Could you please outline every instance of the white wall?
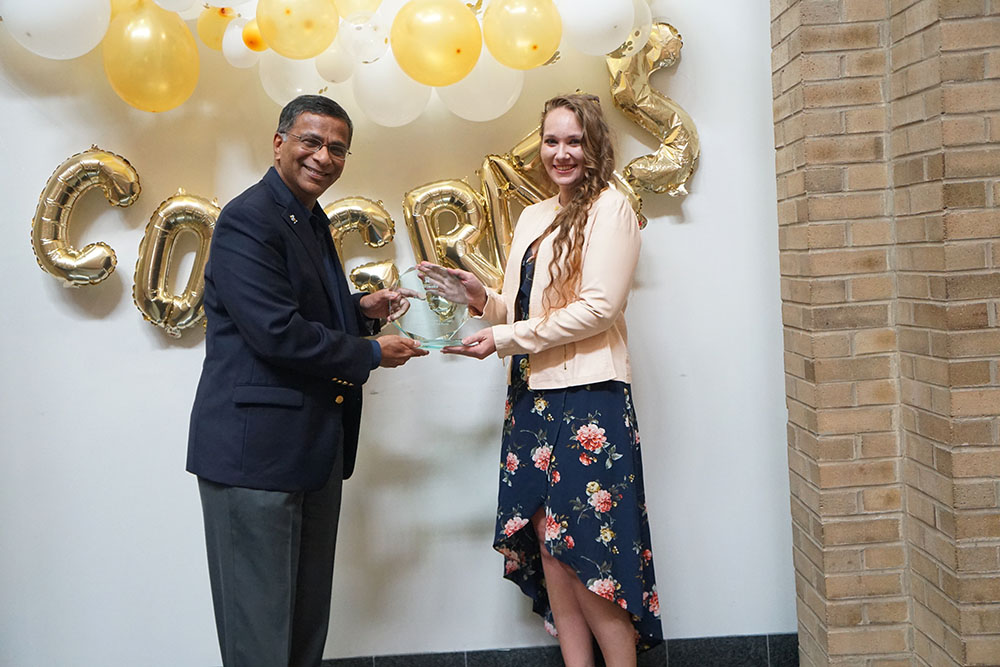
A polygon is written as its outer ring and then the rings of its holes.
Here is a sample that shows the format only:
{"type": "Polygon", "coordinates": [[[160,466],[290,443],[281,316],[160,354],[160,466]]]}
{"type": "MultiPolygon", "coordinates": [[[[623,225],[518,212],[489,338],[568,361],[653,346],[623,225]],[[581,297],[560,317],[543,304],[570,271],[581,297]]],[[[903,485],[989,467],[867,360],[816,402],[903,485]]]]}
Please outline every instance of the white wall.
{"type": "MultiPolygon", "coordinates": [[[[132,274],[142,229],[157,205],[179,187],[226,202],[258,178],[270,162],[271,137],[279,109],[262,93],[254,71],[232,69],[217,52],[202,51],[202,76],[193,98],[174,111],[154,116],[129,108],[109,90],[98,51],[69,62],[46,61],[23,50],[0,28],[0,198],[5,208],[0,233],[0,366],[3,394],[0,417],[0,665],[218,665],[195,478],[184,472],[187,420],[204,350],[200,330],[173,341],[142,320],[131,301],[132,274]],[[82,199],[73,223],[77,245],[104,239],[118,251],[118,272],[98,287],[68,290],[36,266],[29,242],[30,219],[45,181],[63,159],[94,144],[129,158],[142,178],[142,196],[129,210],[111,210],[96,192],[82,199]]],[[[668,637],[793,632],[795,621],[787,484],[766,2],[654,0],[654,15],[673,22],[687,40],[679,67],[653,77],[659,88],[683,105],[699,125],[703,158],[686,199],[646,195],[647,226],[629,319],[654,549],[668,637]]],[[[501,579],[502,561],[491,549],[503,384],[501,364],[434,356],[394,371],[378,370],[367,386],[366,423],[357,474],[346,486],[328,657],[527,646],[551,642],[517,588],[501,579]]],[[[487,152],[503,152],[534,126],[543,99],[578,88],[600,94],[618,133],[623,161],[651,151],[651,138],[612,108],[603,59],[568,53],[559,64],[529,73],[521,100],[503,119],[479,125],[453,118],[437,103],[405,129],[383,129],[357,115],[356,145],[344,176],[321,201],[357,194],[383,200],[398,224],[394,254],[400,267],[412,261],[400,210],[403,193],[428,181],[471,176],[487,152]]]]}

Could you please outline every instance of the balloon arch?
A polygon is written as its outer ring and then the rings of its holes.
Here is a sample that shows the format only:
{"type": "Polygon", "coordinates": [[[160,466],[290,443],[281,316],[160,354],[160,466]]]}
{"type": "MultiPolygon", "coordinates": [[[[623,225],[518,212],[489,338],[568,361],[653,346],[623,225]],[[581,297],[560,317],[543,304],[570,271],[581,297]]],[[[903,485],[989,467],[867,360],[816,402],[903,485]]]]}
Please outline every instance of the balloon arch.
{"type": "Polygon", "coordinates": [[[69,60],[101,47],[105,73],[114,91],[129,105],[148,112],[166,111],[184,103],[196,88],[200,67],[197,39],[222,54],[233,68],[257,67],[263,90],[281,106],[298,94],[319,92],[330,83],[351,83],[359,107],[373,122],[390,127],[405,125],[418,117],[435,91],[449,111],[469,121],[490,121],[507,112],[520,96],[525,72],[553,61],[561,44],[595,56],[629,57],[646,46],[653,23],[648,0],[480,0],[467,4],[459,0],[57,0],[0,0],[0,18],[15,40],[41,57],[69,60]]]}

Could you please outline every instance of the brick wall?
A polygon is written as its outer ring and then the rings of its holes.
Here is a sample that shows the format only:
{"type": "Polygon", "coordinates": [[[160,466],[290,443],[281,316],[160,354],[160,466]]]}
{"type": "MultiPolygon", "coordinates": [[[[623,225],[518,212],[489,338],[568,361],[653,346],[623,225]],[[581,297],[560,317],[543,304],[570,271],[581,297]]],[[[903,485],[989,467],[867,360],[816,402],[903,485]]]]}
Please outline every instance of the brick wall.
{"type": "Polygon", "coordinates": [[[1000,130],[1000,0],[772,0],[772,60],[788,424],[788,448],[801,660],[803,665],[1000,665],[1000,273],[1000,130]]]}

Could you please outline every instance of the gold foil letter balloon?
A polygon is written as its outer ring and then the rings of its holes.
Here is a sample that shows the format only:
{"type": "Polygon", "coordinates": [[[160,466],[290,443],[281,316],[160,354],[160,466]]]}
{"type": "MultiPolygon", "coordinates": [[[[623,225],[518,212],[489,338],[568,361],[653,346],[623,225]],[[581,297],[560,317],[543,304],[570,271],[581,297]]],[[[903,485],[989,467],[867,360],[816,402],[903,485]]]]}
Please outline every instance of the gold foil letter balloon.
{"type": "Polygon", "coordinates": [[[149,0],[119,13],[109,27],[102,43],[104,69],[112,88],[126,102],[137,109],[153,112],[165,111],[177,107],[189,98],[197,84],[200,66],[196,41],[185,23],[176,13],[164,10],[149,0]]]}
{"type": "Polygon", "coordinates": [[[139,247],[133,287],[133,301],[145,319],[164,330],[172,337],[179,337],[182,330],[194,325],[204,317],[204,270],[208,259],[211,238],[220,210],[217,204],[200,197],[188,195],[180,191],[161,203],[151,217],[139,247]],[[184,233],[192,233],[197,237],[198,243],[193,265],[184,290],[179,296],[170,291],[168,270],[178,236],[184,233]]]}
{"type": "Polygon", "coordinates": [[[658,138],[661,144],[655,153],[634,159],[624,170],[624,178],[634,189],[657,193],[664,193],[674,196],[687,194],[686,184],[696,168],[700,150],[698,135],[692,119],[678,104],[652,88],[649,77],[655,70],[672,66],[676,63],[683,43],[680,34],[667,23],[653,23],[647,45],[634,55],[619,58],[608,57],[607,62],[611,78],[611,90],[615,104],[632,120],[658,138]]]}
{"type": "Polygon", "coordinates": [[[48,273],[64,281],[65,285],[77,287],[101,282],[115,270],[117,260],[113,248],[102,242],[89,244],[79,251],[69,244],[69,226],[73,207],[78,197],[92,188],[101,188],[107,200],[114,206],[128,207],[138,198],[140,191],[139,177],[133,167],[122,157],[95,147],[72,156],[62,163],[50,177],[40,196],[32,224],[32,245],[39,266],[48,273]]]}
{"type": "Polygon", "coordinates": [[[256,20],[265,43],[278,54],[293,59],[305,59],[317,56],[330,46],[337,34],[340,18],[334,0],[260,0],[256,13],[256,20]]]}
{"type": "MultiPolygon", "coordinates": [[[[394,238],[394,223],[381,201],[376,202],[360,196],[339,199],[325,207],[324,211],[330,220],[331,235],[342,263],[344,262],[343,241],[347,234],[356,232],[361,235],[364,243],[371,248],[380,248],[388,244],[394,238]]],[[[350,277],[356,288],[369,292],[373,292],[395,283],[398,279],[398,270],[391,260],[363,264],[350,272],[350,277]]]]}
{"type": "Polygon", "coordinates": [[[404,215],[416,257],[436,263],[459,267],[472,272],[486,285],[497,288],[502,281],[502,270],[490,230],[490,220],[483,198],[466,183],[457,179],[430,183],[407,192],[403,202],[404,215]],[[446,218],[453,220],[451,224],[444,223],[446,218]]]}

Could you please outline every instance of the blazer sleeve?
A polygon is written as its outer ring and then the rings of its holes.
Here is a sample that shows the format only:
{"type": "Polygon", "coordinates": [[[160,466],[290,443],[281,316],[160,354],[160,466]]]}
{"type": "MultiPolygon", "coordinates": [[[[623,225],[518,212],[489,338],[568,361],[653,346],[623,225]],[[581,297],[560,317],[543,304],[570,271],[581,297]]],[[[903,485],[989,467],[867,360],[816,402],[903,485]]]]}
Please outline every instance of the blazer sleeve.
{"type": "MultiPolygon", "coordinates": [[[[246,204],[228,209],[215,229],[212,248],[213,277],[218,298],[246,343],[257,356],[268,362],[303,374],[324,378],[335,377],[359,385],[368,379],[373,353],[369,341],[332,328],[303,315],[303,299],[327,299],[318,278],[313,293],[303,294],[304,287],[293,285],[287,263],[297,257],[284,244],[298,241],[289,234],[282,235],[275,223],[275,215],[246,204]]],[[[357,308],[356,302],[345,307],[357,308]]]]}
{"type": "Polygon", "coordinates": [[[552,347],[584,339],[609,329],[619,316],[626,304],[639,254],[641,243],[637,218],[624,197],[599,199],[594,205],[592,228],[583,251],[582,272],[580,286],[576,300],[551,312],[547,318],[539,316],[493,327],[494,338],[499,356],[539,352],[552,347]]]}

